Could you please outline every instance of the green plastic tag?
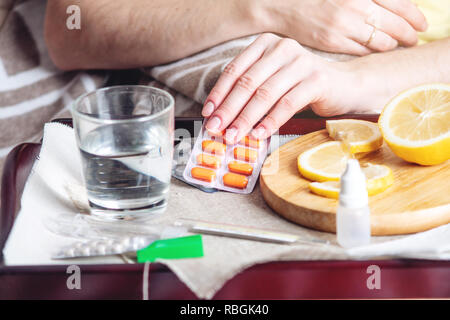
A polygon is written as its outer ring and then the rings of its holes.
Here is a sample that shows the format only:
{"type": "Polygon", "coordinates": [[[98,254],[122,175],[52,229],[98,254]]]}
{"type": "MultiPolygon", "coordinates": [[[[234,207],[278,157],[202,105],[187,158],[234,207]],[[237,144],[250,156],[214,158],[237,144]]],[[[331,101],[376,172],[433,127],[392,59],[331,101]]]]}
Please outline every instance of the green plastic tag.
{"type": "Polygon", "coordinates": [[[176,238],[160,240],[155,241],[145,248],[137,251],[137,260],[139,263],[152,262],[158,258],[167,259],[171,259],[194,258],[203,257],[202,235],[194,235],[192,236],[180,237],[176,238]]]}

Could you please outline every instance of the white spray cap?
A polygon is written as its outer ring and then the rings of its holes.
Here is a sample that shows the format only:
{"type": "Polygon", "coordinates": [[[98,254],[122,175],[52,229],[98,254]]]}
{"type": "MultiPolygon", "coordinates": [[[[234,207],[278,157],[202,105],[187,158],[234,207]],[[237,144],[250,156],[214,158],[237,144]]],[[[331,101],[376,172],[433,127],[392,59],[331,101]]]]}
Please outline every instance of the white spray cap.
{"type": "Polygon", "coordinates": [[[344,207],[351,208],[360,208],[368,205],[368,196],[366,184],[366,178],[360,167],[358,160],[354,159],[349,159],[347,163],[346,169],[342,175],[340,179],[340,185],[339,204],[344,207]]]}

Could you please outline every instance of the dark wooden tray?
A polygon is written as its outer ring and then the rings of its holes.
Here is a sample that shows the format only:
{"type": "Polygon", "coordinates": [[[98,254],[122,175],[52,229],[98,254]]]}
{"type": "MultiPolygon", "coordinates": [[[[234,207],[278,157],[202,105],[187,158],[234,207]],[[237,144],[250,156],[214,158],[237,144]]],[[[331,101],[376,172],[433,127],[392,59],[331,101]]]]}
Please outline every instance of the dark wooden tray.
{"type": "MultiPolygon", "coordinates": [[[[386,298],[450,298],[450,261],[400,260],[377,261],[329,261],[275,262],[256,265],[237,275],[225,284],[223,288],[215,295],[214,299],[281,299],[386,298]],[[381,289],[368,290],[366,283],[368,278],[367,267],[373,263],[381,268],[381,289]]],[[[81,290],[69,290],[66,285],[67,277],[67,265],[49,266],[5,266],[0,257],[0,299],[142,299],[142,287],[143,265],[81,265],[81,290]]],[[[8,155],[3,173],[0,215],[0,250],[2,250],[20,207],[20,200],[24,185],[34,161],[39,154],[40,144],[26,143],[17,146],[8,155]]],[[[196,299],[195,295],[164,265],[155,263],[150,266],[150,299],[196,299]]],[[[308,112],[303,113],[292,119],[279,131],[283,134],[303,134],[324,128],[325,120],[308,112]]],[[[193,118],[178,118],[175,126],[193,131],[193,118]]],[[[351,116],[373,121],[377,121],[377,116],[351,116]]],[[[61,119],[60,122],[71,124],[71,119],[61,119]]]]}

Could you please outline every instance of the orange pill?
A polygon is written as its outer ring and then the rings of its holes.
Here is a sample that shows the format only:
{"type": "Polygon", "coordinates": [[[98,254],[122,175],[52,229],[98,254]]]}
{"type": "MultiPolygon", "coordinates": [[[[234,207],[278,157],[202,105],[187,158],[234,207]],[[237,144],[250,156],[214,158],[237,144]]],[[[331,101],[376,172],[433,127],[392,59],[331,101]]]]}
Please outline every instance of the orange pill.
{"type": "Polygon", "coordinates": [[[191,176],[195,178],[196,179],[202,180],[207,182],[211,182],[215,180],[216,176],[215,171],[208,169],[199,167],[195,167],[191,169],[191,176]]]}
{"type": "Polygon", "coordinates": [[[226,149],[226,145],[220,142],[215,141],[211,140],[206,140],[202,141],[202,150],[209,153],[214,154],[222,155],[225,154],[226,149]]]}
{"type": "Polygon", "coordinates": [[[253,168],[251,164],[234,161],[232,161],[228,163],[228,167],[229,171],[240,174],[246,175],[248,176],[252,174],[253,168]]]}
{"type": "Polygon", "coordinates": [[[221,163],[220,159],[214,156],[206,154],[198,154],[196,160],[197,158],[197,164],[207,167],[213,168],[216,169],[220,167],[221,163]]]}
{"type": "Polygon", "coordinates": [[[257,149],[260,147],[260,141],[258,140],[252,139],[251,137],[247,136],[243,138],[242,138],[240,142],[241,145],[246,145],[244,146],[251,147],[257,149]]]}
{"type": "Polygon", "coordinates": [[[234,173],[226,173],[223,177],[223,181],[224,185],[235,188],[244,189],[245,189],[248,183],[248,179],[246,176],[234,173]]]}
{"type": "Polygon", "coordinates": [[[257,158],[257,152],[254,150],[242,147],[236,147],[234,150],[234,158],[238,160],[243,160],[248,162],[252,162],[252,163],[256,162],[257,158]]]}

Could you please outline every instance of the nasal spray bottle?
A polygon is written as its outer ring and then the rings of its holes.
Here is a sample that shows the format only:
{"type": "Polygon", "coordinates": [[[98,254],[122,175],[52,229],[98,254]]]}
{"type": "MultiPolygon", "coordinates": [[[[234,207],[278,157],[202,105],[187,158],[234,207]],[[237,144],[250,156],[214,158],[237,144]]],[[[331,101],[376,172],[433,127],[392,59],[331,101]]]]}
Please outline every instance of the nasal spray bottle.
{"type": "Polygon", "coordinates": [[[358,160],[354,159],[349,159],[347,163],[346,169],[342,175],[340,181],[340,186],[339,203],[336,216],[337,226],[336,224],[337,241],[342,247],[347,248],[369,244],[371,235],[370,226],[370,212],[368,204],[368,197],[366,185],[366,178],[360,167],[358,160]]]}

